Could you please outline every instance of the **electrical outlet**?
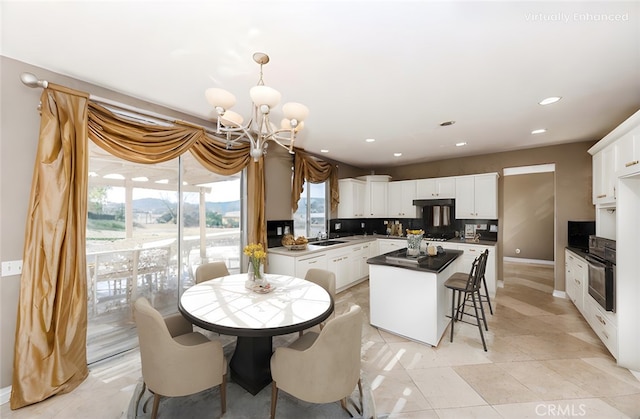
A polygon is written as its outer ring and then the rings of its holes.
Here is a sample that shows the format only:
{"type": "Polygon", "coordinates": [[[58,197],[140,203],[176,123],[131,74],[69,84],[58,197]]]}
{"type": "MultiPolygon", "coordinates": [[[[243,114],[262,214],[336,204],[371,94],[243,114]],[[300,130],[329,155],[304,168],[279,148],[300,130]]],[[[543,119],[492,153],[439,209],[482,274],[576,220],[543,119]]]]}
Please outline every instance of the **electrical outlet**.
{"type": "Polygon", "coordinates": [[[341,223],[335,223],[335,230],[340,230],[341,228],[341,223]]]}
{"type": "Polygon", "coordinates": [[[6,276],[20,275],[22,271],[22,267],[23,261],[21,260],[16,260],[14,261],[6,261],[2,262],[1,266],[2,272],[1,274],[3,277],[6,276]]]}
{"type": "Polygon", "coordinates": [[[361,228],[365,228],[365,224],[363,221],[361,224],[361,228]]]}

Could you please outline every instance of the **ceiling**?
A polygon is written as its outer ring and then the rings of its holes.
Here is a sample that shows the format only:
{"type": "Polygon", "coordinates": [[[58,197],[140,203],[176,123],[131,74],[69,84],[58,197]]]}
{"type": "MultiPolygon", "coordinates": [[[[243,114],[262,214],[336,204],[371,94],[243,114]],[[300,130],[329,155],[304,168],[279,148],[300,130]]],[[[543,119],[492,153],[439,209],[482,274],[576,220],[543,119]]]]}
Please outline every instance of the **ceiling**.
{"type": "MultiPolygon", "coordinates": [[[[184,1],[53,1],[37,2],[1,1],[2,55],[213,121],[213,111],[203,95],[207,87],[222,87],[236,94],[239,103],[233,109],[248,118],[250,103],[248,92],[259,78],[259,66],[252,61],[253,52],[267,52],[272,61],[264,67],[264,83],[282,92],[282,103],[293,101],[306,104],[311,111],[296,144],[313,153],[328,150],[327,157],[362,168],[375,168],[587,140],[598,140],[640,108],[640,1],[501,2],[359,1],[184,1]],[[544,107],[537,103],[548,96],[562,96],[562,101],[544,107]],[[531,130],[545,128],[546,133],[531,135],[531,130]],[[453,125],[442,127],[444,121],[456,121],[453,125]]],[[[280,121],[280,107],[272,113],[280,121]]]]}

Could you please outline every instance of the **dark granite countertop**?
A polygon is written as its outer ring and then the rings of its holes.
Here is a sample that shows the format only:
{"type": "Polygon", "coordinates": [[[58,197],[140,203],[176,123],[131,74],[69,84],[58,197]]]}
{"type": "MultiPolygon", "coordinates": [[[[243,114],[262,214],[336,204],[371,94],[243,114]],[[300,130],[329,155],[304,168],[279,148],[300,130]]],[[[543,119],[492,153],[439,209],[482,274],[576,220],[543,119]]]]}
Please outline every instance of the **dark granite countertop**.
{"type": "Polygon", "coordinates": [[[374,257],[367,260],[367,264],[390,266],[413,270],[423,271],[427,272],[438,273],[442,271],[465,252],[458,250],[451,250],[447,249],[444,253],[433,256],[420,256],[419,258],[407,257],[405,248],[374,257]]]}
{"type": "Polygon", "coordinates": [[[574,247],[568,246],[565,248],[570,251],[583,258],[584,258],[589,254],[587,250],[582,249],[574,247]]]}

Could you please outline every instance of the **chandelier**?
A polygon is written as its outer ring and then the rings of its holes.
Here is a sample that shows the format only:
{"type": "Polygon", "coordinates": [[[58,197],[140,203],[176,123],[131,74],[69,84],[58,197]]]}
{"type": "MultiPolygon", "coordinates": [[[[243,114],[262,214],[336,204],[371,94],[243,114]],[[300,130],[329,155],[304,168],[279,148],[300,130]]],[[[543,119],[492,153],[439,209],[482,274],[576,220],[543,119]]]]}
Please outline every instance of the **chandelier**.
{"type": "Polygon", "coordinates": [[[264,85],[262,67],[269,62],[269,55],[257,51],[253,56],[253,60],[260,65],[260,75],[257,85],[250,89],[250,96],[252,100],[252,112],[251,117],[247,123],[243,126],[244,118],[239,114],[230,110],[236,103],[236,98],[232,93],[220,88],[208,88],[205,93],[208,102],[215,108],[217,115],[217,126],[216,135],[226,135],[226,145],[228,149],[233,145],[242,142],[250,141],[250,154],[256,162],[266,151],[270,140],[287,149],[293,154],[293,148],[296,135],[304,126],[304,121],[310,111],[305,105],[294,102],[290,102],[283,105],[282,110],[284,117],[281,122],[279,130],[270,119],[270,113],[280,101],[282,95],[277,90],[264,85]]]}

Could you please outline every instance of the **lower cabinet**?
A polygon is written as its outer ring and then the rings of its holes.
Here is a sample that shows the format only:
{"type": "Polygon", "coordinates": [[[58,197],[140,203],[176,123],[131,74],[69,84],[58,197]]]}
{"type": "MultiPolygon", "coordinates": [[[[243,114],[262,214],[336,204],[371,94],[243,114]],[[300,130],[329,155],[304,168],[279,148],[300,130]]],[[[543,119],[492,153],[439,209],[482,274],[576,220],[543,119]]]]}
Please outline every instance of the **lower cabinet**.
{"type": "Polygon", "coordinates": [[[617,317],[615,313],[607,311],[598,304],[588,293],[588,265],[586,260],[582,257],[566,249],[565,252],[565,286],[567,295],[578,309],[592,329],[604,344],[613,356],[617,359],[618,343],[617,317]]]}
{"type": "Polygon", "coordinates": [[[587,293],[588,268],[585,260],[568,250],[565,250],[565,286],[567,295],[582,314],[586,317],[585,312],[585,295],[587,293]]]}
{"type": "Polygon", "coordinates": [[[383,254],[402,249],[407,247],[406,240],[398,239],[377,239],[378,251],[378,255],[383,254]]]}
{"type": "Polygon", "coordinates": [[[469,272],[475,258],[479,257],[481,253],[487,250],[489,251],[485,273],[485,278],[489,294],[491,298],[495,298],[497,283],[497,257],[496,259],[497,244],[494,246],[488,246],[472,244],[445,242],[444,247],[446,249],[460,250],[464,252],[462,256],[457,262],[457,270],[460,272],[469,272]]]}

